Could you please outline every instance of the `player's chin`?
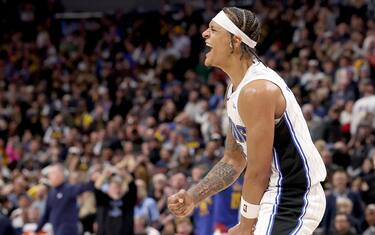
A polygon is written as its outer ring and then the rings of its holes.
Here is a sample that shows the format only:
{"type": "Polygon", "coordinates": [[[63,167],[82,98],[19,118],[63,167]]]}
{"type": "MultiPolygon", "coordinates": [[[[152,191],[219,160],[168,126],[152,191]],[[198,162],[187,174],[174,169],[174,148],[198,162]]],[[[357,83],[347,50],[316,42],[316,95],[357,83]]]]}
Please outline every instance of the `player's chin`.
{"type": "Polygon", "coordinates": [[[210,58],[206,57],[204,61],[204,65],[207,66],[212,66],[212,62],[211,62],[210,58]]]}

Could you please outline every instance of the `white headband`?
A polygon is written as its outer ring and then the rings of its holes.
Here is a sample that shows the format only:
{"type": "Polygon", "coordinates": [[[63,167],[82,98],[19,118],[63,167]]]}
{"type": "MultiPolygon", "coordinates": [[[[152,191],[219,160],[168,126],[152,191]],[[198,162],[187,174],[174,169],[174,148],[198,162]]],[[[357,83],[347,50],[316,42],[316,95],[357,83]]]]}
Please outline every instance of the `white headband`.
{"type": "Polygon", "coordinates": [[[257,42],[251,39],[233,23],[227,16],[224,12],[225,11],[220,11],[212,20],[231,33],[241,38],[242,43],[243,42],[251,48],[255,48],[257,42]]]}

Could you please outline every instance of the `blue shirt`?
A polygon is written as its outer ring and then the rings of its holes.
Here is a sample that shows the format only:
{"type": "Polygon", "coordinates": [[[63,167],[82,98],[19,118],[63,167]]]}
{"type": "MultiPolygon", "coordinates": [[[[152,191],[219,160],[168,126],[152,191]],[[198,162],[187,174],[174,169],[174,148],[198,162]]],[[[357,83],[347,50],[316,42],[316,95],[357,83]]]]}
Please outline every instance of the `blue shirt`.
{"type": "Polygon", "coordinates": [[[243,179],[241,177],[235,181],[232,185],[225,190],[214,196],[214,212],[213,216],[214,226],[223,228],[227,230],[228,229],[234,226],[238,223],[239,215],[238,209],[240,205],[242,192],[243,179]]]}
{"type": "Polygon", "coordinates": [[[213,233],[213,203],[212,198],[208,198],[200,203],[194,210],[193,214],[194,228],[194,234],[197,235],[212,235],[213,233]]]}
{"type": "Polygon", "coordinates": [[[147,197],[140,203],[136,205],[134,209],[134,213],[135,217],[143,217],[147,219],[147,223],[150,224],[158,220],[160,216],[159,211],[157,207],[156,201],[153,198],[147,197]]]}
{"type": "Polygon", "coordinates": [[[49,222],[52,224],[55,235],[61,235],[65,234],[74,235],[78,235],[78,213],[77,196],[85,191],[89,191],[94,189],[94,184],[95,183],[91,182],[74,185],[64,183],[57,187],[50,190],[47,198],[45,210],[43,215],[37,227],[37,231],[41,230],[45,223],[49,222]]]}

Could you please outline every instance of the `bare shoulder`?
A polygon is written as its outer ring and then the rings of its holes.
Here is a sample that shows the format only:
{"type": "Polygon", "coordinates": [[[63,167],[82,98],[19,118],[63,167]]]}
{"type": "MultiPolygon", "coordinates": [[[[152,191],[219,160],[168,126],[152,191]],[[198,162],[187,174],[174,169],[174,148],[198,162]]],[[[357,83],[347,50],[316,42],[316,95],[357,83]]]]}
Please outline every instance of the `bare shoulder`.
{"type": "Polygon", "coordinates": [[[261,114],[266,111],[273,113],[274,117],[279,117],[284,111],[286,107],[286,102],[282,93],[281,89],[275,84],[270,81],[266,80],[255,80],[244,86],[240,92],[239,97],[239,109],[241,113],[246,115],[247,112],[252,112],[254,115],[258,110],[261,114]]]}
{"type": "Polygon", "coordinates": [[[275,84],[267,80],[256,80],[251,82],[243,87],[240,93],[240,97],[251,97],[262,98],[260,97],[267,98],[272,98],[272,97],[276,98],[280,95],[282,95],[279,87],[275,84]]]}

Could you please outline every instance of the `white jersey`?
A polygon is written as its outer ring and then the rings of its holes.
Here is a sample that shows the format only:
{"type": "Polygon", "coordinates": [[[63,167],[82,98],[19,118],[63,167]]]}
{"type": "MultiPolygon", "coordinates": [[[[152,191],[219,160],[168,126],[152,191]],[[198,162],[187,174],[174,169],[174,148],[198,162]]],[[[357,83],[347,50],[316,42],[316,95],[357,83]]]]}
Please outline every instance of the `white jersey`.
{"type": "Polygon", "coordinates": [[[247,156],[246,129],[244,124],[240,117],[238,110],[238,99],[241,89],[246,85],[255,80],[267,80],[277,85],[280,89],[286,101],[286,109],[281,118],[275,121],[275,128],[273,150],[272,173],[268,187],[297,188],[304,189],[308,192],[310,187],[326,179],[326,169],[322,159],[311,138],[307,125],[300,107],[293,94],[284,81],[277,73],[260,62],[255,62],[248,70],[235,91],[232,91],[233,85],[229,86],[227,94],[227,111],[233,136],[237,143],[242,146],[243,151],[247,156]]]}

